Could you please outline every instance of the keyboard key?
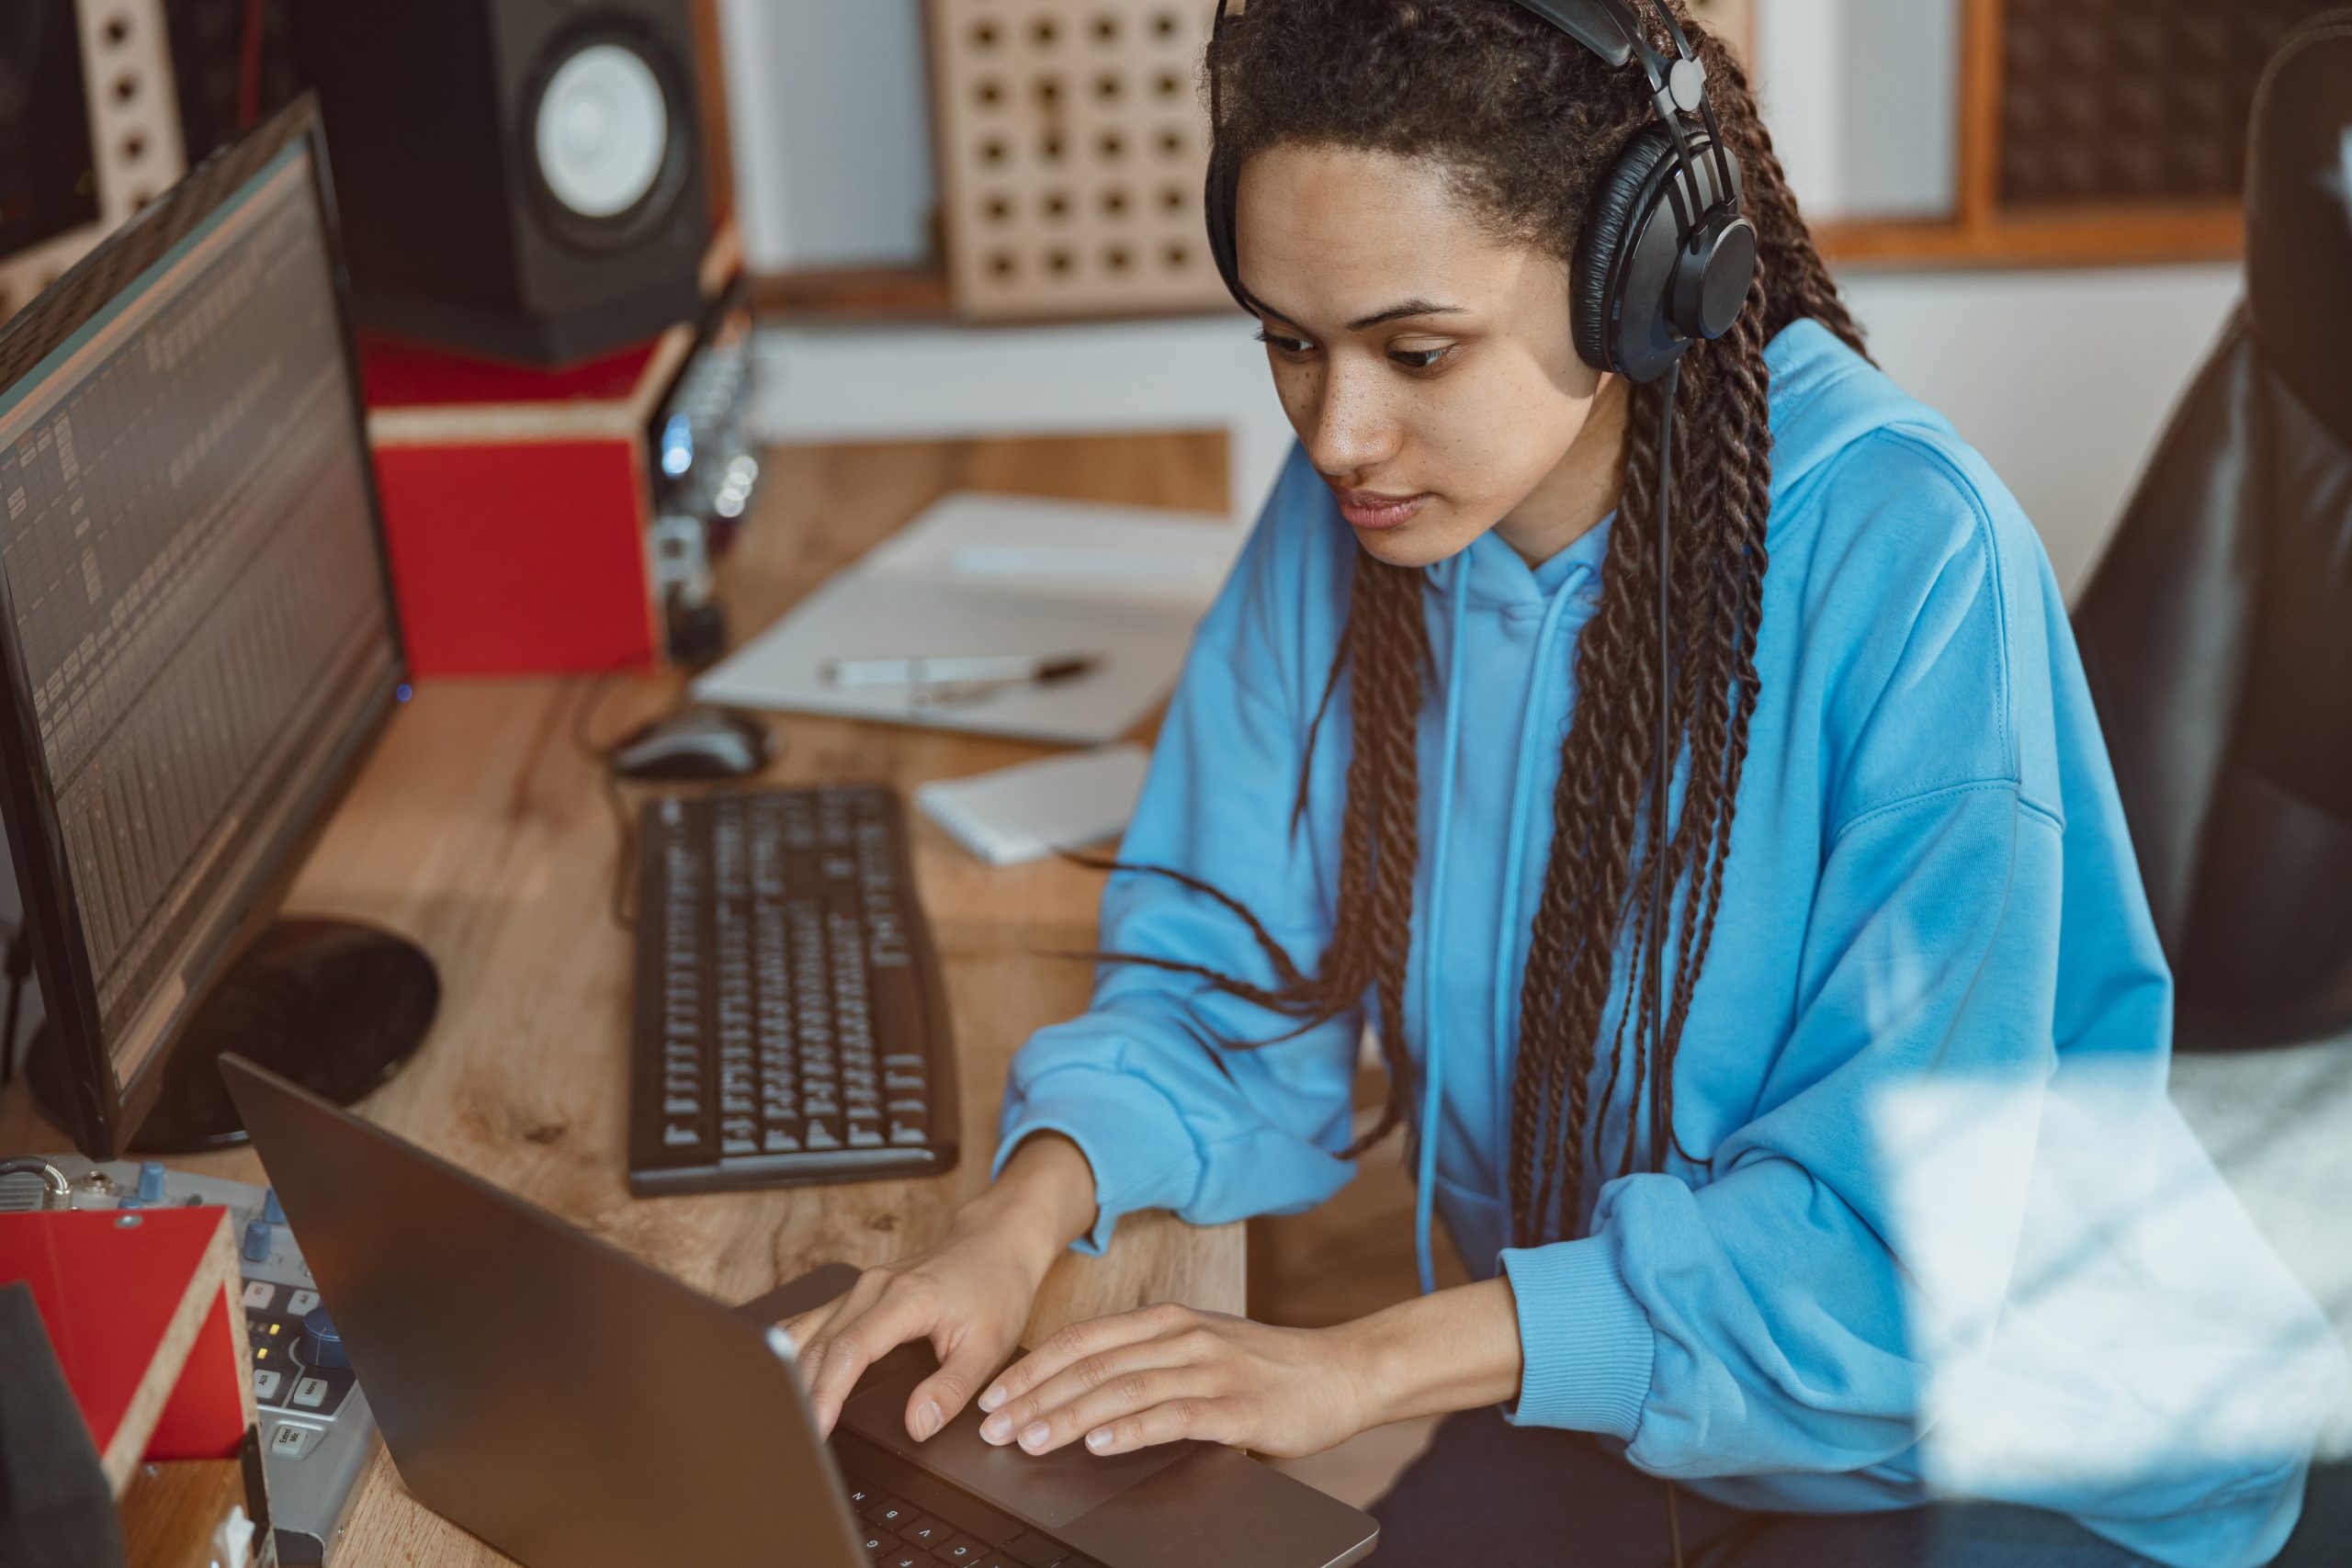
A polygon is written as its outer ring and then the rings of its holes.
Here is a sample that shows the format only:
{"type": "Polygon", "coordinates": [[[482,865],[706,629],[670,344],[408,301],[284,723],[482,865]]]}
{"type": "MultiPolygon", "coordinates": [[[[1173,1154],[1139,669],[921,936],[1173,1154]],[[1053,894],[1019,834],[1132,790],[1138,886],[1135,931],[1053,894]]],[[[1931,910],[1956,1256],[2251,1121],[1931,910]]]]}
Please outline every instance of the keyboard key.
{"type": "Polygon", "coordinates": [[[989,1554],[989,1549],[984,1544],[967,1536],[958,1534],[935,1550],[935,1554],[942,1563],[958,1565],[975,1565],[982,1562],[989,1554]]]}
{"type": "Polygon", "coordinates": [[[876,1562],[880,1568],[934,1568],[937,1561],[932,1554],[918,1548],[903,1546],[885,1552],[876,1562]]]}
{"type": "Polygon", "coordinates": [[[955,1532],[951,1527],[933,1517],[918,1515],[912,1521],[896,1528],[904,1540],[915,1545],[929,1548],[944,1544],[955,1532]]]}
{"type": "Polygon", "coordinates": [[[864,1513],[868,1522],[895,1531],[903,1529],[904,1525],[917,1516],[910,1506],[893,1499],[884,1498],[870,1506],[864,1513]]]}

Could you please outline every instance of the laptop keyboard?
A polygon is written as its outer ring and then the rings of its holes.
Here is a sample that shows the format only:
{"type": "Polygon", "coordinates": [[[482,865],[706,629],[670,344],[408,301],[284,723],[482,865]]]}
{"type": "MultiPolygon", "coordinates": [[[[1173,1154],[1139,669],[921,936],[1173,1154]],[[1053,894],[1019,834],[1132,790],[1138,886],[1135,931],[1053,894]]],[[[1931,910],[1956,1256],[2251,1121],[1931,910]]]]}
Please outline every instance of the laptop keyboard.
{"type": "Polygon", "coordinates": [[[1101,1564],[1045,1536],[1001,1518],[990,1519],[986,1509],[919,1506],[845,1471],[850,1503],[863,1528],[861,1540],[871,1561],[881,1568],[1102,1568],[1101,1564]]]}

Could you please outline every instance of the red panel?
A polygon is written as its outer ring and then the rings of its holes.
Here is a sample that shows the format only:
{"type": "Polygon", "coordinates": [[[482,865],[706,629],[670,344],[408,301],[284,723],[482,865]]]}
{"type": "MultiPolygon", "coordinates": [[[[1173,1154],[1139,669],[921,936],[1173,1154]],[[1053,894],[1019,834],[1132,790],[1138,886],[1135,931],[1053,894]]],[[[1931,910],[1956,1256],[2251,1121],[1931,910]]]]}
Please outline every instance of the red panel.
{"type": "Polygon", "coordinates": [[[110,1444],[224,1215],[219,1207],[144,1211],[137,1226],[119,1226],[113,1212],[0,1214],[0,1281],[28,1281],[60,1362],[100,1451],[110,1444]]]}
{"type": "Polygon", "coordinates": [[[630,445],[616,441],[536,445],[378,448],[377,458],[391,564],[412,661],[419,675],[595,671],[650,666],[655,660],[638,457],[630,445]]]}
{"type": "Polygon", "coordinates": [[[655,351],[653,341],[560,371],[503,365],[376,336],[363,335],[360,342],[364,393],[368,407],[381,408],[627,400],[635,389],[655,351]]]}
{"type": "Polygon", "coordinates": [[[151,1461],[234,1458],[241,1448],[246,1424],[243,1400],[243,1381],[249,1374],[232,1332],[230,1312],[240,1311],[224,1290],[214,1301],[183,1372],[150,1438],[145,1458],[151,1461]]]}

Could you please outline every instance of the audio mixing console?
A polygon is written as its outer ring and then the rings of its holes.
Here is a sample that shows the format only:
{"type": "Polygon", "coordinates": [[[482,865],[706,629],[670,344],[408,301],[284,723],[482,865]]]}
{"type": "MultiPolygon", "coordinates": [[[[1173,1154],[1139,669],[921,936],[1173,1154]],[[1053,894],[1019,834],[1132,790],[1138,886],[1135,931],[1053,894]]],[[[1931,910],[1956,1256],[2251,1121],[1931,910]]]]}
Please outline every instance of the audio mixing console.
{"type": "MultiPolygon", "coordinates": [[[[94,1163],[74,1156],[47,1156],[68,1184],[73,1210],[220,1205],[229,1209],[241,1249],[240,1268],[264,1461],[279,1563],[293,1565],[332,1565],[356,1488],[376,1448],[376,1423],[274,1194],[259,1186],[174,1171],[154,1161],[94,1163]]],[[[0,1213],[43,1208],[45,1184],[35,1175],[0,1175],[0,1213]]]]}

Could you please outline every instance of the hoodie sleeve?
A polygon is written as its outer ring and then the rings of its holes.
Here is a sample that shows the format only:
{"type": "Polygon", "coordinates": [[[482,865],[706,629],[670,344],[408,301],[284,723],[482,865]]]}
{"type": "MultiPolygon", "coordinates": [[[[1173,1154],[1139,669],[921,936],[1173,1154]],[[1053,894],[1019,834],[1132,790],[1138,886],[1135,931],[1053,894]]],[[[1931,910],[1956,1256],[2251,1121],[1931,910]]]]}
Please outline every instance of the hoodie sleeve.
{"type": "Polygon", "coordinates": [[[1517,1297],[1525,1362],[1517,1421],[1598,1430],[1629,1442],[1629,1458],[1657,1473],[1683,1476],[1859,1470],[1913,1446],[1934,1371],[1995,1324],[2018,1239],[2045,1083],[2053,1068],[2052,1017],[2058,944],[2061,833],[2054,819],[1998,782],[1955,787],[1875,812],[1846,828],[1825,865],[1805,971],[1811,994],[1775,1075],[1793,1089],[1715,1151],[1716,1179],[1696,1188],[1671,1175],[1635,1175],[1605,1188],[1588,1238],[1502,1255],[1517,1297]]]}
{"type": "MultiPolygon", "coordinates": [[[[1071,1138],[1094,1170],[1099,1217],[1080,1250],[1100,1251],[1123,1213],[1158,1207],[1201,1224],[1312,1207],[1347,1182],[1353,1070],[1363,1020],[1356,1010],[1311,1027],[1216,991],[1197,976],[1139,964],[1103,965],[1088,1013],[1036,1033],[1015,1056],[1002,1108],[997,1169],[1023,1137],[1048,1129],[1071,1138]],[[1235,1050],[1223,1042],[1272,1042],[1235,1050]]],[[[1159,736],[1146,785],[1119,854],[1123,863],[1165,867],[1219,890],[1249,909],[1303,971],[1311,973],[1329,940],[1332,825],[1292,821],[1311,721],[1336,638],[1329,566],[1302,527],[1303,471],[1294,463],[1197,636],[1159,736]]],[[[1271,987],[1276,973],[1242,919],[1212,897],[1162,875],[1115,874],[1102,897],[1102,950],[1197,966],[1271,987]]],[[[1315,759],[1319,776],[1345,759],[1345,690],[1335,698],[1315,759]]]]}

